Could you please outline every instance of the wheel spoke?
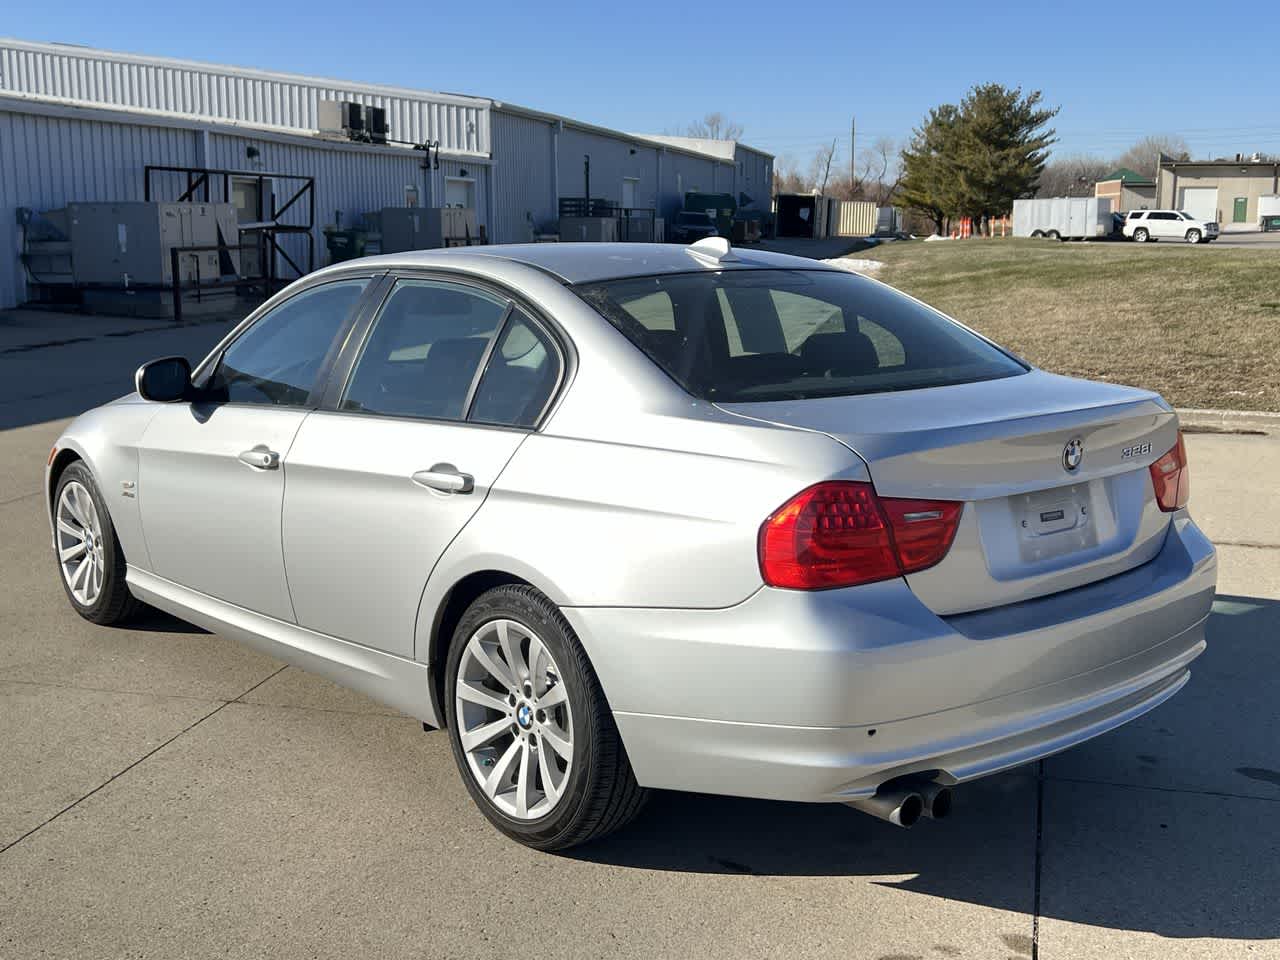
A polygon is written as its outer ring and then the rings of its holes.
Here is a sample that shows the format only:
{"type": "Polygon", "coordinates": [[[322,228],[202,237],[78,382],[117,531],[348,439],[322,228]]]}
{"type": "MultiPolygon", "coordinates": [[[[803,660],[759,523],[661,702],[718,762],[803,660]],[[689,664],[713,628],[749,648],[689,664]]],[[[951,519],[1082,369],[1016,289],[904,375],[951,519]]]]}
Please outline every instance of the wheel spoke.
{"type": "Polygon", "coordinates": [[[511,721],[505,717],[461,733],[460,741],[465,751],[470,752],[486,744],[510,729],[511,721]]]}
{"type": "Polygon", "coordinates": [[[558,800],[561,792],[562,784],[556,782],[556,778],[559,774],[555,769],[555,765],[551,760],[549,751],[545,749],[538,749],[538,762],[543,785],[543,789],[549,801],[553,804],[558,800]]]}
{"type": "Polygon", "coordinates": [[[65,489],[64,500],[67,508],[77,522],[83,527],[87,529],[88,525],[87,519],[80,506],[77,489],[76,485],[72,484],[65,489]]]}
{"type": "Polygon", "coordinates": [[[558,682],[546,690],[538,699],[538,707],[549,710],[567,701],[567,693],[563,683],[558,682]]]}
{"type": "Polygon", "coordinates": [[[531,768],[531,751],[526,741],[519,741],[521,750],[516,782],[516,815],[523,818],[528,816],[530,809],[535,801],[532,795],[535,788],[535,777],[534,772],[531,768]]]}
{"type": "Polygon", "coordinates": [[[513,740],[487,776],[482,785],[485,793],[491,798],[495,797],[499,787],[503,782],[520,753],[521,744],[520,740],[513,740]]]}
{"type": "Polygon", "coordinates": [[[77,539],[81,541],[85,540],[85,531],[81,528],[74,527],[63,518],[57,519],[57,527],[60,532],[77,539]]]}
{"type": "Polygon", "coordinates": [[[469,645],[469,651],[487,672],[502,685],[510,689],[516,687],[516,681],[512,674],[498,658],[493,656],[478,637],[473,637],[469,645]]]}
{"type": "Polygon", "coordinates": [[[514,636],[509,628],[510,624],[506,621],[499,621],[496,625],[499,642],[517,686],[528,674],[528,669],[520,652],[520,638],[514,636]]]}
{"type": "Polygon", "coordinates": [[[560,757],[567,761],[572,760],[572,747],[570,742],[563,737],[549,725],[543,725],[539,732],[544,743],[548,743],[560,757]]]}
{"type": "Polygon", "coordinates": [[[67,548],[60,550],[59,555],[61,561],[66,562],[76,558],[86,552],[87,547],[83,539],[67,548]]]}
{"type": "Polygon", "coordinates": [[[542,641],[534,635],[530,635],[529,645],[528,665],[535,698],[541,694],[540,686],[546,683],[547,665],[550,661],[542,641]]]}
{"type": "Polygon", "coordinates": [[[457,685],[456,694],[458,698],[505,714],[509,706],[507,700],[499,694],[473,683],[460,680],[457,685]]]}
{"type": "Polygon", "coordinates": [[[72,578],[71,585],[73,591],[79,592],[83,581],[85,581],[92,562],[92,556],[87,556],[78,565],[72,578]]]}

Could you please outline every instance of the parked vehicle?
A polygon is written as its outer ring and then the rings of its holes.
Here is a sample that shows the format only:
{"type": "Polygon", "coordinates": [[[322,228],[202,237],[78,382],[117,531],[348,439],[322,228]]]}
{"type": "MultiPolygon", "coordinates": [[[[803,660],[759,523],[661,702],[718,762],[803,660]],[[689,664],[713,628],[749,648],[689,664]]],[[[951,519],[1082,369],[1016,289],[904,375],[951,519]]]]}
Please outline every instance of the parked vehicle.
{"type": "Polygon", "coordinates": [[[684,248],[647,244],[544,244],[423,251],[338,263],[298,281],[248,316],[194,370],[178,356],[139,368],[134,393],[76,418],[51,449],[45,479],[54,561],[72,608],[95,624],[121,623],[143,602],[363,692],[447,732],[464,784],[485,816],[504,833],[537,849],[560,849],[604,835],[635,817],[650,787],[851,806],[903,826],[948,813],[952,786],[1063,750],[1142,715],[1180,690],[1201,651],[1216,580],[1215,550],[1188,515],[1189,472],[1175,412],[1152,391],[1050,375],[892,287],[808,259],[734,250],[720,237],[684,248]]]}
{"type": "Polygon", "coordinates": [[[1013,236],[1019,237],[1046,238],[1056,240],[1080,240],[1107,237],[1112,227],[1110,199],[1093,197],[1015,199],[1013,207],[1013,236]]]}
{"type": "Polygon", "coordinates": [[[679,211],[670,226],[672,242],[686,244],[719,235],[715,222],[709,214],[695,211],[679,211]]]}
{"type": "Polygon", "coordinates": [[[1194,244],[1216,240],[1219,234],[1219,226],[1216,222],[1201,220],[1186,212],[1173,210],[1141,210],[1129,212],[1123,230],[1125,236],[1138,242],[1163,239],[1178,239],[1194,244]]]}

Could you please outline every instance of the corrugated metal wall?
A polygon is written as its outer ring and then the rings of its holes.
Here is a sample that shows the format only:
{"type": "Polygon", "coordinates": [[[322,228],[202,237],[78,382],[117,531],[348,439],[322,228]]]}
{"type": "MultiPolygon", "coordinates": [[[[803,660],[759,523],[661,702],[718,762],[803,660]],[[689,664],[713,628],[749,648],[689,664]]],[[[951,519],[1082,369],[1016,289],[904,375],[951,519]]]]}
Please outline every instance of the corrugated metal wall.
{"type": "Polygon", "coordinates": [[[843,201],[839,203],[838,220],[832,235],[848,237],[866,237],[875,233],[877,226],[877,207],[873,202],[859,201],[843,201]]]}
{"type": "Polygon", "coordinates": [[[71,202],[101,200],[143,200],[143,166],[148,163],[186,165],[197,164],[197,135],[190,130],[109,122],[100,122],[0,111],[0,308],[13,307],[25,299],[25,279],[19,257],[21,250],[21,229],[17,226],[14,211],[19,206],[39,211],[57,208],[71,202]]]}
{"type": "Polygon", "coordinates": [[[745,193],[752,201],[745,205],[744,209],[761,211],[768,215],[771,205],[773,161],[770,156],[739,145],[735,152],[736,170],[735,197],[745,193]]]}
{"type": "Polygon", "coordinates": [[[318,104],[321,99],[344,100],[385,107],[392,138],[418,143],[437,139],[445,152],[487,156],[490,149],[489,100],[291,76],[258,71],[88,50],[61,45],[0,40],[0,90],[57,99],[69,103],[139,109],[313,132],[318,130],[318,104]]]}
{"type": "Polygon", "coordinates": [[[492,115],[492,132],[494,151],[494,209],[493,240],[498,243],[526,242],[531,239],[531,228],[555,230],[555,222],[558,215],[553,155],[553,122],[495,110],[492,115]]]}
{"type": "MultiPolygon", "coordinates": [[[[315,268],[328,264],[323,228],[330,225],[346,227],[361,225],[365,214],[378,211],[385,206],[404,206],[406,187],[416,185],[422,205],[428,198],[420,165],[425,154],[385,149],[364,149],[325,144],[310,145],[210,132],[208,166],[315,177],[315,268]],[[250,161],[247,151],[251,146],[258,151],[258,157],[250,161]]],[[[305,242],[301,238],[282,236],[281,245],[305,269],[305,242]]],[[[283,179],[272,187],[278,207],[284,205],[302,183],[283,179]]],[[[308,213],[305,197],[285,212],[281,223],[304,224],[308,213]]],[[[215,187],[213,199],[221,199],[219,187],[215,187]]]]}

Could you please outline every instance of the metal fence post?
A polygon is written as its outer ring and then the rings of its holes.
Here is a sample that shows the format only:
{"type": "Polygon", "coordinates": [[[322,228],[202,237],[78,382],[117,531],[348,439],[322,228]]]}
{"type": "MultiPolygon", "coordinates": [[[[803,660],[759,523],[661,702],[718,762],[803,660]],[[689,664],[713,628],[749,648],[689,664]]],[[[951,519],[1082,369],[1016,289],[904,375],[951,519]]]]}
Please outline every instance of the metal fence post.
{"type": "Polygon", "coordinates": [[[181,283],[180,270],[180,253],[178,247],[171,247],[170,251],[172,296],[173,304],[173,317],[175,324],[182,321],[181,283]]]}

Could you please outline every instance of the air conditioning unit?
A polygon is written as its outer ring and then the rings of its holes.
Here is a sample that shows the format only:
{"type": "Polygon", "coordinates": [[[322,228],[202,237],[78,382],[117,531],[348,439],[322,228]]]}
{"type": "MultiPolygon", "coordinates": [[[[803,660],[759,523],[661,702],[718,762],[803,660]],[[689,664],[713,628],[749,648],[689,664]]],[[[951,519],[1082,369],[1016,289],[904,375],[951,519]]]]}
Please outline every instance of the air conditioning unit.
{"type": "Polygon", "coordinates": [[[364,109],[365,131],[366,137],[370,142],[383,144],[387,142],[388,129],[386,119],[386,110],[381,107],[367,105],[364,109]]]}
{"type": "Polygon", "coordinates": [[[366,108],[362,104],[346,101],[320,100],[318,112],[318,125],[321,133],[338,136],[356,140],[365,138],[366,128],[366,108]]]}

